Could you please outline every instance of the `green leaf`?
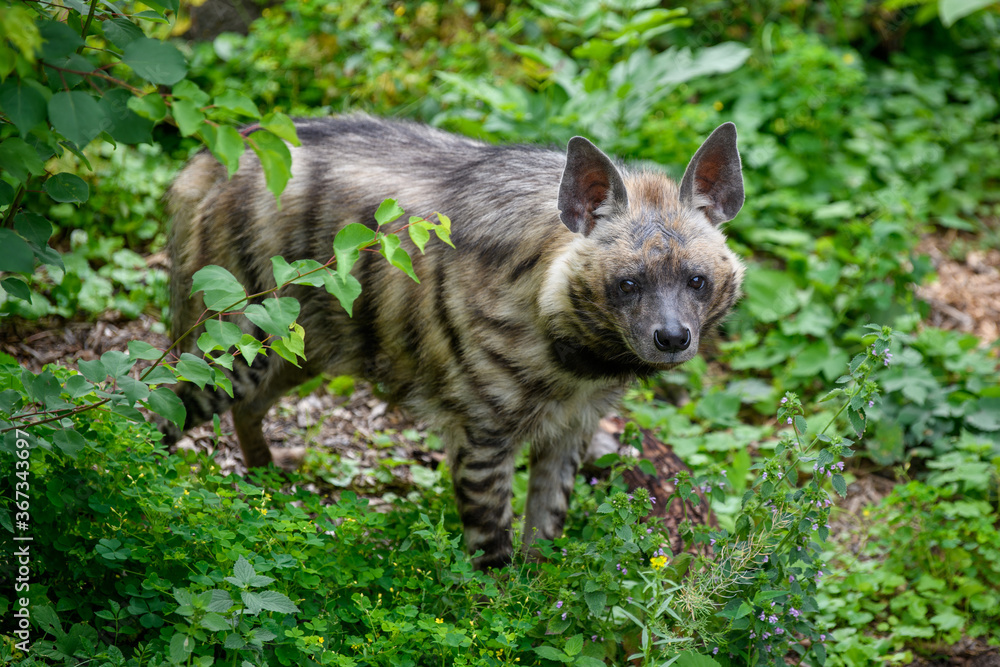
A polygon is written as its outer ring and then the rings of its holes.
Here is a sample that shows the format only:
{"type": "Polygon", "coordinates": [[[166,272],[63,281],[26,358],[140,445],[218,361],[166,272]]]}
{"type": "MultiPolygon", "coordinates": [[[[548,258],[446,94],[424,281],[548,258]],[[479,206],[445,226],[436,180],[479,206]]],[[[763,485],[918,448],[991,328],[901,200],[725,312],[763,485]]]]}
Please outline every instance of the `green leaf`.
{"type": "Polygon", "coordinates": [[[202,627],[212,632],[226,631],[232,629],[231,624],[222,616],[218,613],[214,612],[210,612],[205,614],[199,622],[202,627]]]}
{"type": "Polygon", "coordinates": [[[14,124],[22,136],[27,134],[31,129],[46,120],[47,108],[45,97],[34,87],[25,83],[25,79],[13,78],[0,85],[0,108],[14,124]]]}
{"type": "Polygon", "coordinates": [[[151,392],[147,400],[147,407],[153,412],[165,418],[176,425],[179,429],[183,429],[185,425],[186,415],[186,410],[180,398],[171,390],[163,387],[159,387],[151,392]]]}
{"type": "Polygon", "coordinates": [[[167,116],[167,107],[162,96],[158,92],[153,92],[141,97],[130,96],[127,102],[127,107],[141,117],[156,122],[162,120],[167,116]]]}
{"type": "Polygon", "coordinates": [[[605,592],[600,590],[596,591],[588,592],[584,594],[584,599],[591,614],[596,617],[600,617],[603,613],[605,606],[606,606],[607,596],[605,592]]]}
{"type": "Polygon", "coordinates": [[[26,183],[31,175],[40,175],[45,173],[44,165],[35,148],[28,144],[23,140],[17,137],[10,137],[0,143],[0,170],[9,174],[22,183],[26,183]]]}
{"type": "Polygon", "coordinates": [[[7,294],[13,297],[26,301],[30,301],[31,297],[30,288],[21,280],[16,278],[11,277],[0,280],[0,285],[7,294]]]}
{"type": "Polygon", "coordinates": [[[182,99],[190,101],[200,108],[209,106],[211,97],[197,85],[193,82],[185,79],[181,81],[173,87],[171,93],[174,98],[182,99]]]}
{"type": "Polygon", "coordinates": [[[567,640],[563,650],[570,656],[576,656],[582,651],[583,645],[583,634],[577,634],[567,640]]]}
{"type": "Polygon", "coordinates": [[[6,271],[30,274],[34,268],[35,255],[30,246],[21,238],[11,230],[0,228],[0,271],[6,271]]]}
{"type": "Polygon", "coordinates": [[[120,49],[124,49],[129,44],[139,38],[145,37],[142,30],[127,18],[111,18],[100,23],[105,37],[120,49]]]}
{"type": "Polygon", "coordinates": [[[195,645],[194,639],[183,633],[178,632],[172,636],[169,646],[169,660],[177,666],[188,661],[188,656],[193,652],[195,645]]]}
{"type": "Polygon", "coordinates": [[[849,409],[847,411],[850,423],[859,438],[864,433],[866,426],[866,420],[864,419],[863,412],[849,409]]]}
{"type": "Polygon", "coordinates": [[[58,21],[46,21],[38,24],[38,31],[44,41],[41,54],[44,60],[49,61],[64,57],[74,52],[79,46],[83,45],[83,41],[78,33],[65,23],[58,21]]]}
{"type": "Polygon", "coordinates": [[[245,151],[246,146],[244,140],[237,130],[230,126],[223,125],[216,128],[214,140],[210,145],[211,151],[227,169],[229,179],[237,172],[240,158],[245,151]]]}
{"type": "Polygon", "coordinates": [[[116,350],[111,350],[104,353],[101,357],[101,361],[109,376],[116,379],[124,375],[129,372],[136,362],[136,359],[130,359],[127,355],[120,351],[116,350]]]}
{"type": "Polygon", "coordinates": [[[248,334],[244,334],[239,343],[235,343],[237,348],[248,365],[252,365],[254,359],[263,347],[262,343],[248,334]]]}
{"type": "Polygon", "coordinates": [[[428,223],[420,224],[420,218],[411,217],[408,229],[409,236],[411,240],[421,253],[424,253],[425,244],[430,240],[430,233],[428,230],[428,223]]]}
{"type": "Polygon", "coordinates": [[[109,375],[101,360],[79,360],[77,365],[80,372],[87,379],[92,382],[97,383],[105,381],[109,375]]]}
{"type": "Polygon", "coordinates": [[[296,299],[289,297],[266,298],[262,304],[253,304],[246,307],[244,313],[247,318],[267,333],[280,337],[288,336],[289,328],[300,313],[300,305],[296,299]]]}
{"type": "Polygon", "coordinates": [[[185,78],[188,70],[186,60],[179,50],[171,44],[160,40],[146,37],[141,37],[131,41],[125,46],[122,59],[137,75],[154,84],[173,85],[185,78]]]}
{"type": "Polygon", "coordinates": [[[132,100],[136,98],[128,91],[124,89],[113,89],[105,92],[99,103],[106,119],[112,124],[107,130],[115,141],[132,145],[143,143],[152,143],[152,135],[153,121],[136,113],[130,106],[132,100]]]}
{"type": "Polygon", "coordinates": [[[677,667],[720,667],[720,664],[715,660],[707,656],[689,650],[682,652],[679,656],[677,661],[673,664],[677,667]]]}
{"type": "Polygon", "coordinates": [[[816,401],[820,403],[830,400],[839,396],[844,393],[842,388],[835,388],[822,396],[822,397],[816,401]]]}
{"type": "Polygon", "coordinates": [[[244,94],[234,90],[228,90],[221,95],[215,97],[214,102],[215,107],[228,110],[237,114],[257,119],[261,117],[256,104],[248,97],[244,94]]]}
{"type": "Polygon", "coordinates": [[[43,186],[46,192],[57,202],[74,202],[83,203],[89,199],[89,186],[83,179],[73,174],[64,172],[55,175],[46,180],[43,186]]]}
{"type": "MultiPolygon", "coordinates": [[[[361,223],[350,223],[338,232],[335,237],[333,247],[336,260],[336,270],[339,277],[346,280],[351,269],[360,255],[360,250],[370,245],[376,238],[375,232],[361,223]]],[[[329,289],[329,282],[326,287],[329,289]]]]}
{"type": "Polygon", "coordinates": [[[304,330],[302,326],[297,323],[293,323],[289,334],[284,337],[273,342],[272,347],[277,354],[297,366],[297,356],[305,360],[304,347],[304,330]]]}
{"type": "Polygon", "coordinates": [[[295,613],[299,611],[298,607],[285,595],[275,591],[264,590],[256,593],[257,602],[263,610],[286,614],[295,613]]]}
{"type": "Polygon", "coordinates": [[[638,462],[638,466],[641,471],[647,475],[651,476],[656,477],[658,473],[655,466],[651,460],[645,459],[640,459],[638,462]]]}
{"type": "Polygon", "coordinates": [[[15,200],[15,190],[11,185],[4,181],[0,180],[0,207],[10,205],[15,200]]]}
{"type": "Polygon", "coordinates": [[[63,429],[54,432],[52,436],[53,443],[72,459],[76,459],[79,452],[83,450],[87,445],[85,438],[73,429],[63,429]]]}
{"type": "Polygon", "coordinates": [[[381,226],[393,221],[402,216],[405,212],[397,203],[395,199],[385,199],[379,206],[374,216],[377,223],[381,226]]]}
{"type": "Polygon", "coordinates": [[[106,120],[98,103],[92,95],[81,91],[62,91],[54,94],[48,103],[49,118],[54,128],[67,139],[82,149],[101,132],[101,124],[106,120]]]}
{"type": "Polygon", "coordinates": [[[45,248],[54,230],[52,224],[45,218],[37,214],[25,211],[18,214],[15,218],[15,223],[14,228],[20,234],[31,244],[39,248],[45,248]]]}
{"type": "Polygon", "coordinates": [[[451,222],[450,218],[440,213],[436,213],[439,220],[439,224],[433,228],[439,239],[454,249],[454,245],[450,238],[451,222]]]}
{"type": "Polygon", "coordinates": [[[94,385],[86,380],[84,376],[77,374],[69,377],[62,388],[70,397],[75,399],[80,398],[89,394],[94,390],[94,385]]]}
{"type": "Polygon", "coordinates": [[[834,474],[831,479],[832,485],[835,491],[842,497],[846,497],[847,490],[847,486],[845,480],[843,476],[839,474],[834,474]]]}
{"type": "Polygon", "coordinates": [[[118,387],[124,394],[130,405],[134,405],[138,401],[148,399],[150,392],[148,386],[142,382],[125,374],[117,380],[118,387]]]}
{"type": "Polygon", "coordinates": [[[400,247],[400,241],[399,237],[393,234],[388,234],[381,237],[381,246],[380,253],[394,266],[400,269],[416,282],[420,282],[413,270],[411,259],[404,249],[400,247]]]}
{"type": "Polygon", "coordinates": [[[203,290],[205,306],[208,310],[221,311],[227,308],[237,306],[247,298],[245,290],[231,273],[222,267],[214,265],[208,265],[195,272],[192,278],[192,286],[191,295],[203,290]]]}
{"type": "Polygon", "coordinates": [[[798,308],[797,289],[794,281],[787,272],[763,269],[757,269],[748,272],[744,285],[746,296],[745,303],[750,312],[759,320],[763,322],[775,322],[793,313],[798,308]]]}
{"type": "Polygon", "coordinates": [[[542,646],[534,647],[534,651],[543,658],[565,663],[571,662],[573,660],[567,654],[551,646],[544,645],[542,646]]]}
{"type": "Polygon", "coordinates": [[[154,346],[144,341],[134,340],[128,342],[127,347],[130,359],[157,360],[162,356],[162,351],[154,346]]]}
{"type": "Polygon", "coordinates": [[[938,6],[938,10],[941,21],[945,27],[949,27],[962,18],[982,9],[994,4],[995,0],[939,0],[938,6]]]}
{"type": "Polygon", "coordinates": [[[797,430],[800,434],[805,434],[807,431],[807,423],[805,419],[800,415],[795,415],[793,419],[794,425],[797,430]]]}
{"type": "Polygon", "coordinates": [[[205,116],[197,104],[188,100],[175,99],[172,103],[171,108],[171,112],[176,123],[183,136],[191,136],[197,132],[201,123],[205,120],[205,116]]]}
{"type": "Polygon", "coordinates": [[[268,131],[258,131],[248,136],[248,140],[259,159],[264,173],[267,186],[280,205],[280,196],[291,176],[291,153],[284,141],[275,134],[268,131]]]}
{"type": "Polygon", "coordinates": [[[220,320],[212,318],[206,321],[204,324],[206,331],[216,343],[227,349],[240,342],[244,332],[234,323],[220,320]]]}
{"type": "Polygon", "coordinates": [[[264,116],[260,123],[261,127],[268,130],[288,142],[295,146],[300,146],[301,143],[297,136],[296,128],[294,123],[286,114],[279,112],[273,112],[264,116]]]}
{"type": "Polygon", "coordinates": [[[207,383],[211,381],[213,377],[213,373],[210,367],[206,361],[189,353],[183,353],[176,365],[176,370],[181,377],[194,383],[201,389],[204,389],[207,383]]]}
{"type": "Polygon", "coordinates": [[[326,291],[335,296],[349,316],[352,316],[352,310],[354,301],[360,296],[362,289],[360,281],[352,275],[348,274],[343,278],[337,273],[324,273],[326,291]]]}

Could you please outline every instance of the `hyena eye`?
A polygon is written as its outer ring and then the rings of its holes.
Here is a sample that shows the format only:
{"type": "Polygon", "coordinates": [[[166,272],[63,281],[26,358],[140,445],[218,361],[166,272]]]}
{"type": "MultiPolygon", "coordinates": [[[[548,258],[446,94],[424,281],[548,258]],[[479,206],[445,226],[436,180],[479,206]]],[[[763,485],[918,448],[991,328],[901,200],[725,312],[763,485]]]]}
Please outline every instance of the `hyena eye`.
{"type": "Polygon", "coordinates": [[[688,286],[696,290],[700,290],[703,289],[707,282],[703,276],[697,275],[689,279],[688,286]]]}
{"type": "Polygon", "coordinates": [[[619,284],[619,288],[622,292],[627,294],[636,291],[638,288],[638,284],[634,281],[630,279],[622,279],[619,284]]]}

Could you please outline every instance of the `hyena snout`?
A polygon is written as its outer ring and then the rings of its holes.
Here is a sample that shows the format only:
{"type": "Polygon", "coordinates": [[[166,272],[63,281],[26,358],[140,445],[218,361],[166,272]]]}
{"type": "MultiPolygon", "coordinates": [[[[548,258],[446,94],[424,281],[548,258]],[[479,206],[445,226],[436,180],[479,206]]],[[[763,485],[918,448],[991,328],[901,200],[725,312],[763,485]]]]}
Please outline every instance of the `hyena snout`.
{"type": "Polygon", "coordinates": [[[659,350],[670,353],[675,353],[684,351],[690,346],[692,338],[690,329],[682,325],[666,326],[654,330],[653,335],[654,344],[659,350]]]}

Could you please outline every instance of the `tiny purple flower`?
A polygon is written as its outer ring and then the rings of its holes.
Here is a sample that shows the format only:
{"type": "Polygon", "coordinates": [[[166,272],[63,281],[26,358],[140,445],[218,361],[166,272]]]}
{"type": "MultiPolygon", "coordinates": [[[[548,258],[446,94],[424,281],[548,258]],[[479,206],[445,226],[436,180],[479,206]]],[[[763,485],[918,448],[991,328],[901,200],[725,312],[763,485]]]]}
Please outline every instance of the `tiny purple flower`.
{"type": "Polygon", "coordinates": [[[786,398],[788,397],[783,397],[781,400],[781,404],[786,404],[788,399],[786,398]]]}
{"type": "Polygon", "coordinates": [[[776,627],[775,630],[775,635],[780,635],[784,633],[784,632],[783,628],[780,627],[776,627]]]}
{"type": "Polygon", "coordinates": [[[557,609],[561,608],[563,605],[563,601],[559,600],[558,600],[555,605],[557,609]]]}
{"type": "Polygon", "coordinates": [[[776,624],[778,622],[778,618],[777,616],[772,614],[772,615],[767,618],[768,622],[772,624],[776,624]]]}
{"type": "Polygon", "coordinates": [[[714,647],[712,653],[713,655],[717,655],[719,650],[719,648],[718,647],[714,647]]]}
{"type": "Polygon", "coordinates": [[[762,640],[767,640],[771,635],[770,633],[765,631],[761,636],[762,640]]]}
{"type": "Polygon", "coordinates": [[[647,528],[646,533],[648,534],[652,534],[653,532],[654,531],[650,528],[647,528]]]}
{"type": "Polygon", "coordinates": [[[593,486],[597,485],[598,483],[598,481],[596,477],[592,477],[590,481],[590,485],[593,486]]]}
{"type": "Polygon", "coordinates": [[[792,425],[793,424],[793,420],[790,416],[788,419],[787,417],[787,422],[786,422],[788,425],[792,425]]]}
{"type": "Polygon", "coordinates": [[[561,616],[561,620],[566,620],[567,616],[567,614],[565,611],[561,616]]]}
{"type": "Polygon", "coordinates": [[[826,636],[825,634],[821,634],[820,636],[820,640],[822,641],[826,641],[826,636]]]}
{"type": "Polygon", "coordinates": [[[800,611],[793,607],[789,609],[789,613],[794,617],[792,618],[797,618],[801,615],[800,611]]]}
{"type": "Polygon", "coordinates": [[[596,642],[598,637],[596,634],[591,636],[591,640],[592,642],[596,642]]]}
{"type": "Polygon", "coordinates": [[[714,538],[710,538],[710,546],[714,546],[716,542],[716,539],[714,538]]]}

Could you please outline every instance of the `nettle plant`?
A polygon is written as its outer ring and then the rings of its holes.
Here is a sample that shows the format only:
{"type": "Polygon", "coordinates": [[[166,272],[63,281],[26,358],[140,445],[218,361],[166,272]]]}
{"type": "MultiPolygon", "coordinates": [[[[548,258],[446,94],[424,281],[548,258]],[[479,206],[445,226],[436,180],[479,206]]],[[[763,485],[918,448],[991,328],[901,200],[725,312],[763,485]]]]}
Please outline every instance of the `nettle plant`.
{"type": "MultiPolygon", "coordinates": [[[[820,403],[840,398],[842,405],[819,430],[810,430],[800,398],[787,392],[777,411],[778,422],[785,426],[773,454],[752,466],[761,472],[757,481],[744,495],[732,531],[685,525],[681,533],[687,544],[711,548],[713,554],[695,559],[683,554],[668,561],[672,583],[670,620],[644,607],[644,627],[653,635],[649,642],[663,649],[694,645],[723,665],[784,665],[787,655],[796,655],[800,662],[822,665],[826,659],[826,635],[816,629],[814,617],[818,610],[815,597],[825,566],[820,556],[830,531],[828,520],[833,501],[829,489],[845,496],[844,459],[853,456],[854,439],[836,430],[846,414],[850,433],[860,438],[867,426],[866,412],[881,400],[873,374],[891,363],[892,330],[869,324],[865,352],[855,356],[837,383],[841,385],[820,399],[820,403]]],[[[696,490],[720,499],[724,498],[725,474],[712,471],[696,477],[677,475],[674,494],[662,501],[697,500],[696,490]]],[[[668,563],[651,559],[649,567],[658,570],[668,563]]]]}

